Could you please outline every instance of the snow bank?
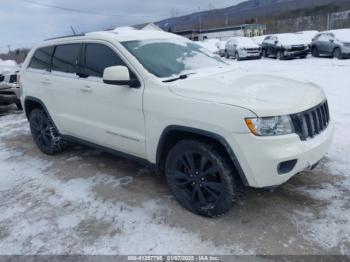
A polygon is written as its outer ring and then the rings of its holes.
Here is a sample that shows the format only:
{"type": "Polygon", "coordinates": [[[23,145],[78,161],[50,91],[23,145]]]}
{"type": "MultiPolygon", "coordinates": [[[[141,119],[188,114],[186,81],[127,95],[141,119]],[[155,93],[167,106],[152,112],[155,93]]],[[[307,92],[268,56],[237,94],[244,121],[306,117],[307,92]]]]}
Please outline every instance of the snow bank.
{"type": "Polygon", "coordinates": [[[209,40],[195,42],[204,48],[212,53],[218,53],[219,49],[220,40],[216,39],[207,39],[209,40]]]}

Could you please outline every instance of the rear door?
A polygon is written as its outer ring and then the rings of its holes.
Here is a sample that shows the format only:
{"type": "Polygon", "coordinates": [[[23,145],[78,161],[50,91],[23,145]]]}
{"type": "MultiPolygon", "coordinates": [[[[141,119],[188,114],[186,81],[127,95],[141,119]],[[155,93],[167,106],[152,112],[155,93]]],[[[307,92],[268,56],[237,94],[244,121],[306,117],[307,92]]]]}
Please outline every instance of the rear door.
{"type": "Polygon", "coordinates": [[[81,44],[80,42],[58,45],[55,48],[52,59],[52,66],[51,73],[47,76],[43,82],[47,91],[46,96],[44,101],[48,101],[48,105],[52,110],[53,117],[60,130],[60,132],[66,135],[71,135],[75,136],[79,134],[81,120],[80,115],[79,101],[81,94],[78,83],[80,78],[76,75],[79,71],[78,64],[80,60],[81,50],[81,44]]]}
{"type": "Polygon", "coordinates": [[[323,54],[329,54],[329,50],[330,40],[329,34],[325,33],[321,35],[320,35],[317,42],[318,51],[323,54]]]}
{"type": "Polygon", "coordinates": [[[83,48],[84,52],[83,61],[83,74],[80,80],[79,79],[81,92],[80,100],[82,117],[83,121],[80,134],[84,140],[116,150],[141,157],[145,157],[145,128],[144,117],[142,108],[143,94],[143,87],[141,84],[139,88],[130,88],[129,86],[104,84],[102,78],[104,69],[111,66],[121,65],[129,68],[131,78],[137,78],[130,66],[128,66],[119,54],[117,49],[112,45],[107,42],[101,41],[85,43],[83,48]]]}

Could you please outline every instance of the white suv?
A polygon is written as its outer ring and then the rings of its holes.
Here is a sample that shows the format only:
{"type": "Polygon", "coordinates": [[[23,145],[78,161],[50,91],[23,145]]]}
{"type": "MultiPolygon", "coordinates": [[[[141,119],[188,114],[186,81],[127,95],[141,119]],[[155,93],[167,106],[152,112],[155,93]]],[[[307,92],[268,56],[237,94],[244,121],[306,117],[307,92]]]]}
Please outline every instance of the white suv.
{"type": "Polygon", "coordinates": [[[267,75],[256,75],[238,70],[224,62],[218,57],[208,53],[194,42],[170,33],[136,31],[110,32],[100,32],[79,36],[50,40],[34,48],[27,57],[21,73],[22,102],[29,121],[34,141],[43,152],[50,155],[61,152],[66,146],[66,141],[76,141],[100,148],[147,163],[161,174],[164,174],[177,200],[187,209],[201,215],[211,217],[221,215],[230,209],[239,191],[238,185],[242,182],[246,186],[260,188],[280,185],[301,171],[312,168],[323,158],[331,143],[333,125],[330,119],[327,101],[323,90],[315,85],[267,75]]]}

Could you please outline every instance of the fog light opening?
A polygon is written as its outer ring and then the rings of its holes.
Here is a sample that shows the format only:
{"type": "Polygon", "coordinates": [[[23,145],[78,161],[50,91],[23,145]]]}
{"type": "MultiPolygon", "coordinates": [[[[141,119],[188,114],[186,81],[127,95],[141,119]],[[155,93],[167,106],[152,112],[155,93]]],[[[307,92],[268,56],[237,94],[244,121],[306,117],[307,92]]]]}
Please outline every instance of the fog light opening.
{"type": "Polygon", "coordinates": [[[294,160],[286,161],[279,164],[277,170],[279,175],[283,175],[288,173],[292,171],[296,165],[298,160],[296,159],[294,160]]]}

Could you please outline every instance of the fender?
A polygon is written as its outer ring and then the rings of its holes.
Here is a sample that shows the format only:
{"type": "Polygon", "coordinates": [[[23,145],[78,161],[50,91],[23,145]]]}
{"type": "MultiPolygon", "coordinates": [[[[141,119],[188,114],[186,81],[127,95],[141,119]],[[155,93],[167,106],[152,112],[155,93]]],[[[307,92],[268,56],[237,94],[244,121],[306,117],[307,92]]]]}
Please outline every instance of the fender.
{"type": "Polygon", "coordinates": [[[221,144],[225,149],[229,155],[244,185],[248,186],[249,184],[247,180],[243,170],[240,164],[236,155],[231,147],[224,137],[215,133],[199,129],[183,126],[171,125],[173,126],[169,126],[164,129],[161,136],[157,147],[156,160],[159,171],[160,170],[159,166],[160,164],[162,151],[163,147],[166,142],[165,139],[168,133],[172,131],[180,131],[191,133],[195,135],[199,135],[207,137],[215,140],[221,144]]]}

